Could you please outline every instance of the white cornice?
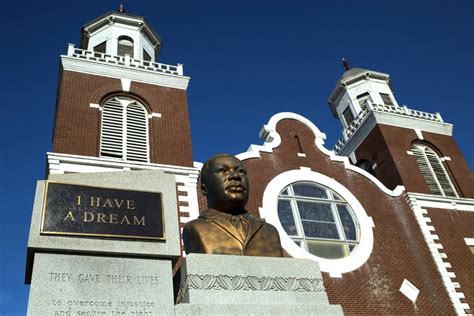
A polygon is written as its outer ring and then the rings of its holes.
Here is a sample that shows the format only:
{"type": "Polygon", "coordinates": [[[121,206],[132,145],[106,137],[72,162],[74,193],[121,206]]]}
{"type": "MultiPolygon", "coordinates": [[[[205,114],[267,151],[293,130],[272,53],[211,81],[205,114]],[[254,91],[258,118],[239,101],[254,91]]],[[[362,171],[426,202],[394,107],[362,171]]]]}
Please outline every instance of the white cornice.
{"type": "Polygon", "coordinates": [[[343,148],[339,151],[339,155],[348,156],[355,151],[362,142],[377,124],[381,124],[399,127],[414,130],[450,136],[452,136],[452,131],[453,127],[452,124],[427,120],[394,113],[374,112],[370,112],[368,116],[355,133],[352,135],[350,139],[346,141],[343,148]]]}
{"type": "Polygon", "coordinates": [[[48,173],[63,173],[70,172],[74,173],[85,172],[104,172],[111,171],[134,170],[162,170],[167,173],[178,175],[193,175],[197,178],[200,170],[194,167],[189,167],[151,163],[127,161],[111,158],[97,157],[76,155],[48,152],[47,154],[49,168],[48,173]]]}
{"type": "Polygon", "coordinates": [[[408,192],[407,195],[410,200],[416,200],[416,202],[420,207],[431,208],[437,208],[458,211],[465,211],[474,212],[474,199],[468,198],[463,198],[447,197],[434,195],[408,192]]]}
{"type": "Polygon", "coordinates": [[[61,55],[61,62],[64,70],[82,73],[102,76],[119,79],[125,78],[133,81],[173,88],[184,90],[186,90],[189,83],[190,77],[168,74],[144,69],[130,68],[130,67],[113,64],[109,64],[102,62],[77,58],[64,55],[61,55]]]}
{"type": "Polygon", "coordinates": [[[386,81],[388,83],[390,80],[390,75],[383,73],[374,71],[361,69],[361,72],[351,75],[347,77],[341,76],[327,101],[331,105],[339,96],[339,95],[351,85],[361,80],[366,80],[373,79],[386,81]]]}

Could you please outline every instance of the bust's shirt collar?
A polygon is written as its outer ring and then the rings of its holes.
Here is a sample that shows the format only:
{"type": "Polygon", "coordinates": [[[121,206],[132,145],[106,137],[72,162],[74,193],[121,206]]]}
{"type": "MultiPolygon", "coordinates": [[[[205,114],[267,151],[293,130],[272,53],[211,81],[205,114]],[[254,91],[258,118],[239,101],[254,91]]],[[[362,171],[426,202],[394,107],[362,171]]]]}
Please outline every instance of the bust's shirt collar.
{"type": "Polygon", "coordinates": [[[231,218],[234,217],[240,217],[248,220],[251,219],[258,220],[252,216],[249,212],[244,212],[246,213],[236,215],[222,212],[214,210],[215,209],[208,209],[202,213],[199,217],[209,219],[215,219],[220,221],[231,222],[231,218]]]}

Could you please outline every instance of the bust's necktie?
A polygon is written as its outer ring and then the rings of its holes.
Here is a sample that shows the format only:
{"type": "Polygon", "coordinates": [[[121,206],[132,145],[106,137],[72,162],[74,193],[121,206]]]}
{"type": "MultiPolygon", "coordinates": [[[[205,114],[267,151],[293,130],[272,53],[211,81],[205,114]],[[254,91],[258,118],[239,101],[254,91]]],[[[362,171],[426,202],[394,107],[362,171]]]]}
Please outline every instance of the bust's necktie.
{"type": "Polygon", "coordinates": [[[245,241],[247,235],[248,223],[249,223],[247,219],[244,216],[240,215],[232,215],[230,219],[231,223],[236,227],[243,241],[245,241]]]}

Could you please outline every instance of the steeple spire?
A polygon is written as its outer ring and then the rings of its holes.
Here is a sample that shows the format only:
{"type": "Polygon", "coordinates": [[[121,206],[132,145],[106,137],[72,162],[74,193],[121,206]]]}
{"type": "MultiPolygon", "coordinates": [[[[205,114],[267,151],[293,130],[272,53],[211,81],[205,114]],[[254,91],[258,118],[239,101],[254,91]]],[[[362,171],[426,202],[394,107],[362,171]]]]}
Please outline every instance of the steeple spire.
{"type": "Polygon", "coordinates": [[[349,64],[345,58],[343,56],[342,60],[342,63],[345,69],[345,71],[348,71],[350,68],[349,64]]]}

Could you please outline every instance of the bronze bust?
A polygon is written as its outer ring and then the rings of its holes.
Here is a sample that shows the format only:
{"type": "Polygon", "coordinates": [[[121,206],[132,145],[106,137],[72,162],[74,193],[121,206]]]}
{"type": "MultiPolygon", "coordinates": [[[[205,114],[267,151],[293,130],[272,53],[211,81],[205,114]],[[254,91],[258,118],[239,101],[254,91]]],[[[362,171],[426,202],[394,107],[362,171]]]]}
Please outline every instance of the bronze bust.
{"type": "Polygon", "coordinates": [[[207,200],[208,208],[196,219],[187,223],[183,230],[184,245],[186,253],[226,254],[236,255],[282,257],[282,250],[277,230],[271,225],[252,216],[245,208],[248,198],[249,183],[246,171],[240,160],[234,156],[225,154],[212,157],[204,164],[201,173],[201,189],[207,200]]]}

